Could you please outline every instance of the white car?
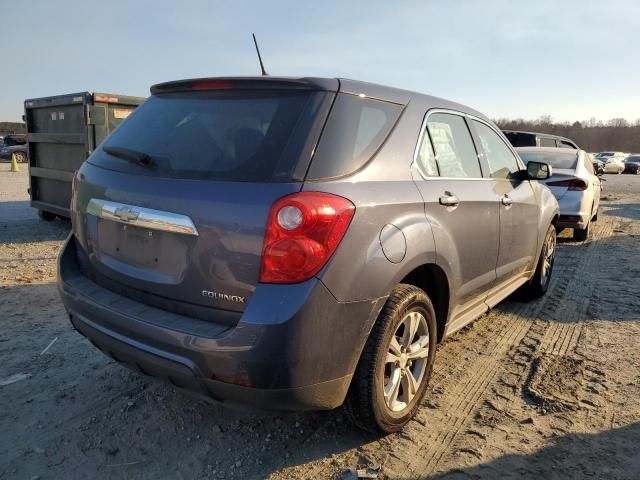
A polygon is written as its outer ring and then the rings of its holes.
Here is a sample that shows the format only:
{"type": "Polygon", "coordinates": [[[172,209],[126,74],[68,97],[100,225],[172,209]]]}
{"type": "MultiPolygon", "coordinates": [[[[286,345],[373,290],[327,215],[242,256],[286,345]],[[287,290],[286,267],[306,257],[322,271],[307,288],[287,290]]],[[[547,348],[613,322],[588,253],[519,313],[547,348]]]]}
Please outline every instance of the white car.
{"type": "Polygon", "coordinates": [[[541,180],[552,192],[558,201],[560,208],[560,217],[557,224],[557,228],[573,228],[573,239],[580,241],[587,240],[590,223],[597,220],[601,189],[601,182],[594,170],[591,157],[588,153],[582,150],[570,150],[562,148],[521,147],[516,149],[525,164],[531,161],[548,163],[552,168],[552,175],[549,179],[541,180]]]}
{"type": "Polygon", "coordinates": [[[598,153],[595,157],[596,159],[601,160],[605,162],[604,169],[604,173],[613,173],[620,174],[624,171],[625,167],[625,160],[628,154],[623,152],[610,151],[606,152],[602,152],[598,153]]]}

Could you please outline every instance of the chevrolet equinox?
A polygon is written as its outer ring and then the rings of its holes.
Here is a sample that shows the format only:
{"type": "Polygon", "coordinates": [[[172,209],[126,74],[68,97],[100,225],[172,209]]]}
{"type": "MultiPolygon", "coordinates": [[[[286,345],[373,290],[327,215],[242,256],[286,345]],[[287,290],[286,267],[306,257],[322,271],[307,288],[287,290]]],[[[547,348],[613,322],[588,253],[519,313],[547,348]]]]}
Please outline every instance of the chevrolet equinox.
{"type": "Polygon", "coordinates": [[[103,352],[132,369],[225,402],[242,403],[277,410],[332,409],[342,405],[355,424],[370,431],[391,432],[400,430],[417,411],[431,374],[438,344],[518,289],[531,299],[546,293],[554,262],[558,205],[550,191],[535,180],[551,176],[549,165],[531,161],[526,168],[500,130],[482,114],[457,103],[413,92],[344,79],[259,77],[186,80],[153,85],[150,97],[95,150],[74,176],[71,211],[74,228],[59,258],[58,286],[73,326],[103,352]]]}

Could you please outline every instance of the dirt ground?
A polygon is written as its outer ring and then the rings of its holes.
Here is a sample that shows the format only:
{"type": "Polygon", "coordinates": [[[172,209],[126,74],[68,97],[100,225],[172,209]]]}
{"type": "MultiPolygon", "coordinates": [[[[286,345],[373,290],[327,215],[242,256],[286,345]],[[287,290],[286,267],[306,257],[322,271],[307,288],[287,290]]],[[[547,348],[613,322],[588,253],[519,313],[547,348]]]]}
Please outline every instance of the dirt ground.
{"type": "Polygon", "coordinates": [[[608,176],[600,215],[586,244],[575,243],[563,232],[550,292],[543,298],[527,305],[510,299],[444,343],[438,350],[432,383],[418,416],[401,434],[379,437],[362,433],[349,426],[341,411],[282,415],[230,410],[129,372],[108,359],[71,328],[55,288],[55,258],[71,225],[66,221],[42,222],[28,205],[26,172],[9,173],[7,163],[0,166],[0,478],[123,478],[183,479],[200,478],[275,479],[355,478],[349,469],[366,467],[379,478],[406,479],[429,478],[474,479],[640,478],[640,176],[608,176]]]}

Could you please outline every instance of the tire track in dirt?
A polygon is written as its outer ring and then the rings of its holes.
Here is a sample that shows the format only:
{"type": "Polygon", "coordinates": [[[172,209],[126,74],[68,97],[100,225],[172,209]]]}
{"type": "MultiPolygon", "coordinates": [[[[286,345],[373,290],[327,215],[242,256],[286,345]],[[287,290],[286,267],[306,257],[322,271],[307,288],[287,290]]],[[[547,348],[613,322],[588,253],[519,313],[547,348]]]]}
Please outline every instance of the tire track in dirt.
{"type": "Polygon", "coordinates": [[[562,272],[554,272],[556,277],[562,276],[560,282],[547,293],[548,300],[542,303],[536,311],[525,308],[526,313],[533,313],[532,317],[533,321],[523,337],[505,357],[496,359],[497,369],[494,376],[496,382],[482,403],[478,401],[472,408],[473,414],[482,420],[468,428],[460,438],[455,438],[461,430],[462,424],[451,436],[451,440],[440,447],[433,457],[422,462],[418,460],[410,466],[412,473],[423,475],[432,473],[436,470],[439,463],[447,453],[462,452],[481,458],[481,442],[487,436],[482,433],[483,428],[493,425],[496,416],[509,415],[510,407],[521,394],[523,385],[529,375],[536,356],[542,353],[566,354],[570,349],[574,349],[583,326],[582,320],[587,312],[590,294],[594,286],[593,281],[587,281],[583,275],[589,268],[599,252],[599,240],[607,238],[612,234],[614,220],[609,216],[607,222],[601,222],[602,228],[595,229],[591,241],[582,248],[573,246],[560,258],[564,267],[562,272]],[[578,298],[577,302],[568,302],[568,298],[578,298]]]}
{"type": "MultiPolygon", "coordinates": [[[[408,445],[411,457],[402,471],[404,476],[414,477],[416,474],[423,475],[434,471],[441,459],[452,447],[457,437],[468,423],[489,388],[496,380],[507,355],[514,347],[524,342],[531,349],[535,349],[540,342],[533,333],[531,319],[540,316],[544,310],[552,309],[561,302],[577,270],[574,252],[565,255],[565,261],[558,265],[547,295],[538,301],[526,304],[510,305],[511,310],[499,315],[499,324],[504,327],[504,332],[493,345],[487,344],[486,355],[481,361],[473,365],[463,381],[450,393],[451,401],[441,406],[447,418],[445,422],[439,426],[439,433],[433,438],[421,442],[413,449],[408,445]],[[526,337],[532,337],[533,343],[525,341],[526,337]]],[[[514,381],[503,381],[513,396],[518,392],[514,381]]],[[[524,367],[527,367],[527,356],[515,351],[522,358],[513,358],[524,367]]],[[[490,408],[495,409],[495,403],[490,403],[490,408]]],[[[397,458],[401,463],[405,458],[397,458]]],[[[496,316],[489,313],[488,318],[496,316]]],[[[473,431],[472,436],[479,432],[473,431]]]]}
{"type": "MultiPolygon", "coordinates": [[[[594,288],[593,279],[579,276],[573,284],[571,288],[558,311],[551,312],[549,319],[555,321],[545,333],[540,346],[541,352],[563,355],[575,348],[583,326],[580,320],[584,318],[589,306],[594,288]]],[[[592,237],[584,248],[577,246],[573,248],[575,253],[582,252],[585,253],[580,259],[579,273],[588,271],[601,252],[600,241],[612,236],[615,222],[613,217],[605,217],[602,221],[594,225],[592,237]]]]}

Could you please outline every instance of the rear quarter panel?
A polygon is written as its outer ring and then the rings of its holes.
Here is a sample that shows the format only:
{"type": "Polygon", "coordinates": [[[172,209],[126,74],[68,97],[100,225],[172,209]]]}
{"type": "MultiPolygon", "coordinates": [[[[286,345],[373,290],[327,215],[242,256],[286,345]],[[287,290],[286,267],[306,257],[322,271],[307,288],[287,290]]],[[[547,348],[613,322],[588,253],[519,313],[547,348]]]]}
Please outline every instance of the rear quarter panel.
{"type": "MultiPolygon", "coordinates": [[[[413,108],[406,108],[394,129],[374,158],[359,172],[340,179],[305,183],[303,189],[329,192],[349,199],[356,205],[356,212],[349,228],[337,250],[318,276],[339,301],[353,301],[379,298],[387,296],[396,284],[416,267],[428,263],[435,263],[436,253],[433,234],[425,214],[423,198],[412,180],[411,165],[424,111],[413,108]],[[386,225],[392,225],[401,231],[405,246],[404,256],[398,253],[390,262],[381,245],[381,233],[386,225]]],[[[402,247],[402,238],[394,238],[394,248],[402,247]]]]}
{"type": "Polygon", "coordinates": [[[560,213],[559,205],[558,202],[548,187],[543,184],[536,181],[531,181],[539,207],[538,226],[538,235],[537,250],[533,260],[533,264],[530,268],[535,269],[536,263],[540,254],[546,233],[549,226],[560,213]]]}

